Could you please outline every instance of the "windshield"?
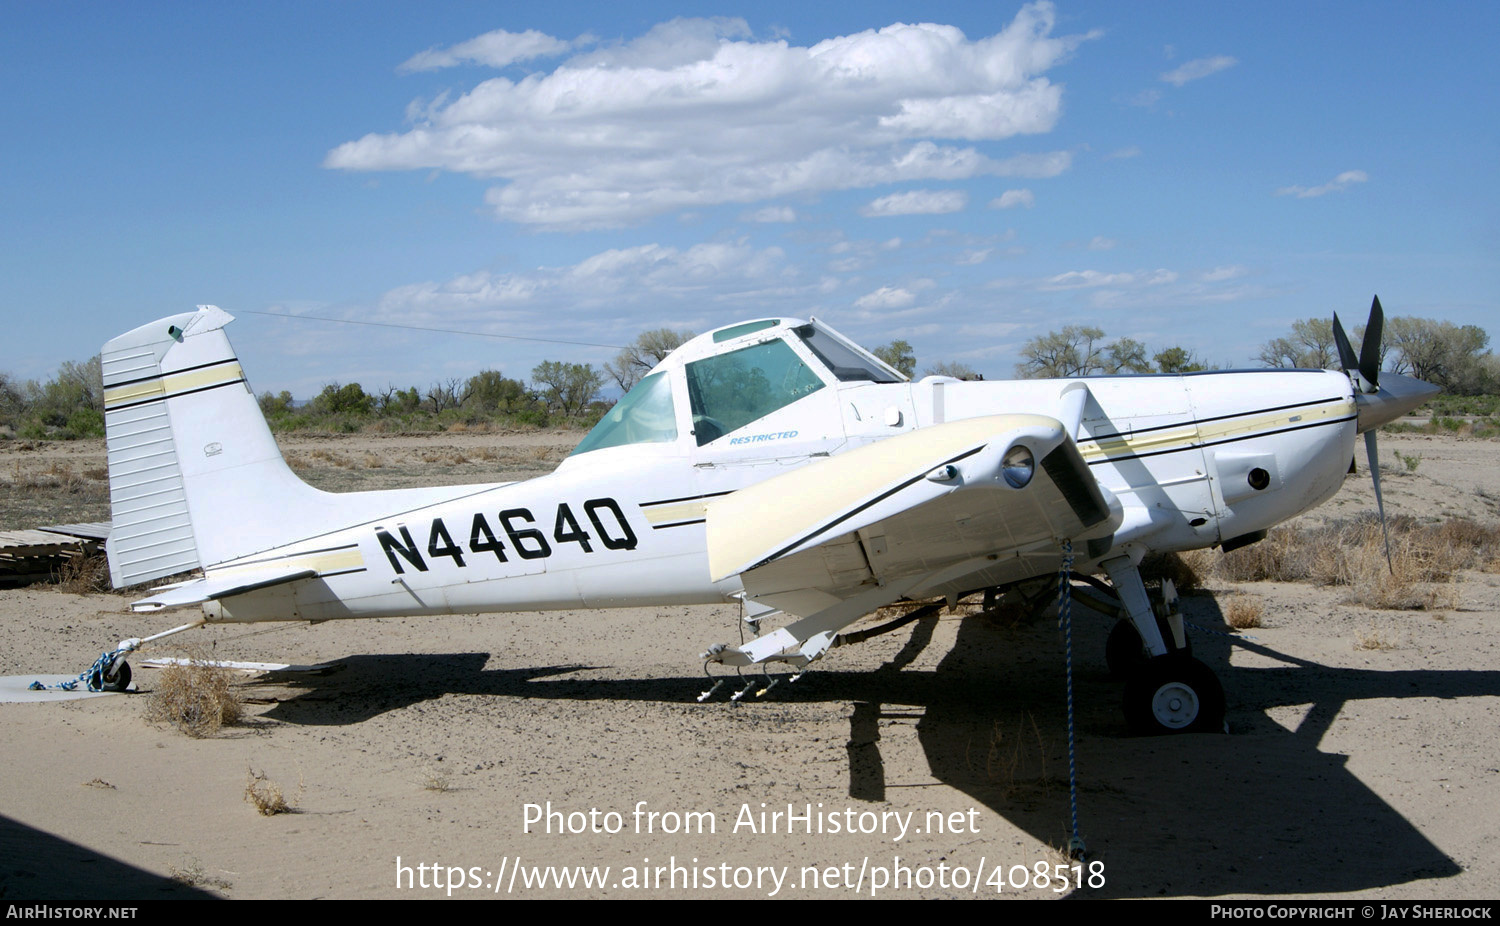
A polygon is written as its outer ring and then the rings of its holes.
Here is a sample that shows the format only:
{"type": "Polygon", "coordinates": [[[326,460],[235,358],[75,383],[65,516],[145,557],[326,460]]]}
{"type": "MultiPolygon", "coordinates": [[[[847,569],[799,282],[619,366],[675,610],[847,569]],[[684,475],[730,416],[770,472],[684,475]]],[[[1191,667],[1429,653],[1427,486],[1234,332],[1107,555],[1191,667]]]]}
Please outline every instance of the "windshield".
{"type": "Polygon", "coordinates": [[[669,381],[664,371],[645,377],[610,409],[570,455],[576,455],[608,447],[640,443],[672,442],[677,436],[675,410],[669,381]]]}
{"type": "Polygon", "coordinates": [[[837,338],[811,324],[807,324],[793,329],[813,353],[820,359],[841,382],[868,381],[878,383],[893,383],[902,381],[873,363],[837,338]]]}

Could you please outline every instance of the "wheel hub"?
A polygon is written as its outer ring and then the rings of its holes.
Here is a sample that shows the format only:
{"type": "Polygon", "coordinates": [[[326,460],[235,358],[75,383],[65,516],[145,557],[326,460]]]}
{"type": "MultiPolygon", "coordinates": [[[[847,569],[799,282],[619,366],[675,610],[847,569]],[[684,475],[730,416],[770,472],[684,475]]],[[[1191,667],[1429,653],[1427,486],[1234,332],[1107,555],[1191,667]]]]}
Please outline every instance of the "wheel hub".
{"type": "Polygon", "coordinates": [[[1159,687],[1152,700],[1152,711],[1157,721],[1165,727],[1171,729],[1181,729],[1190,726],[1197,717],[1200,709],[1199,699],[1195,691],[1189,686],[1180,682],[1170,682],[1159,687]]]}

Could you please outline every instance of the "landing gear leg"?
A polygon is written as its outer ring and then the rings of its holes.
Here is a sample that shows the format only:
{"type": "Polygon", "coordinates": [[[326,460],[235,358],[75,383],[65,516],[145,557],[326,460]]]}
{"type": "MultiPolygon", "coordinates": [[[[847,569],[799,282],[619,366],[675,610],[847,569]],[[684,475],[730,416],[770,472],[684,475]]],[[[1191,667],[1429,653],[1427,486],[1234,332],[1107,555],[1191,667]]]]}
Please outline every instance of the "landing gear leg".
{"type": "Polygon", "coordinates": [[[1126,721],[1134,733],[1153,735],[1190,732],[1215,732],[1222,731],[1225,703],[1222,687],[1212,670],[1192,657],[1175,603],[1175,590],[1164,588],[1164,615],[1155,613],[1136,565],[1127,557],[1119,557],[1102,563],[1128,615],[1117,624],[1107,643],[1106,655],[1112,671],[1127,676],[1124,705],[1126,721]]]}

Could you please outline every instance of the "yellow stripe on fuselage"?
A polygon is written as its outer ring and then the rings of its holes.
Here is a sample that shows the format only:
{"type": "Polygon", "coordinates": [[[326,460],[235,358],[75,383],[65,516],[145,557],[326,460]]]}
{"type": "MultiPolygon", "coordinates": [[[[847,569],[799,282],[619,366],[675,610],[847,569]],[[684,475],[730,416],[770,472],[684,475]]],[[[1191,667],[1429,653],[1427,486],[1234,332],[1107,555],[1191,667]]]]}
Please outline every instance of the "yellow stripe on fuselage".
{"type": "Polygon", "coordinates": [[[1327,402],[1292,407],[1269,413],[1251,413],[1241,416],[1205,422],[1191,422],[1166,427],[1137,435],[1121,434],[1079,441],[1079,448],[1086,461],[1092,463],[1190,448],[1195,445],[1276,432],[1291,427],[1303,427],[1350,416],[1357,412],[1354,403],[1346,398],[1327,402]]]}
{"type": "Polygon", "coordinates": [[[236,565],[210,567],[207,571],[215,577],[263,571],[270,567],[293,569],[312,569],[321,574],[365,567],[362,554],[357,547],[304,554],[294,554],[272,559],[261,559],[236,565]]]}
{"type": "Polygon", "coordinates": [[[654,525],[701,519],[706,516],[708,499],[701,499],[689,502],[655,507],[642,507],[643,513],[650,524],[654,525]]]}

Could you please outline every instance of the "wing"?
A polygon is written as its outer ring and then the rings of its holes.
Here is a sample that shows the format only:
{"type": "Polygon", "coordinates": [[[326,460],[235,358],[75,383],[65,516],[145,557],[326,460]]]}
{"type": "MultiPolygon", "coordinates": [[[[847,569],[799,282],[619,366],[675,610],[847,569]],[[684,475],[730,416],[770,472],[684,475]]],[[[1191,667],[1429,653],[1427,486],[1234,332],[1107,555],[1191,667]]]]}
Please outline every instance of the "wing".
{"type": "Polygon", "coordinates": [[[1095,481],[1063,424],[1051,417],[1018,414],[973,418],[925,428],[850,451],[731,494],[708,505],[706,524],[710,566],[715,580],[738,574],[749,598],[803,619],[725,654],[722,661],[736,664],[774,658],[816,658],[841,628],[866,613],[899,598],[986,587],[1053,568],[1063,542],[1107,536],[1122,522],[1121,505],[1095,481]]]}

